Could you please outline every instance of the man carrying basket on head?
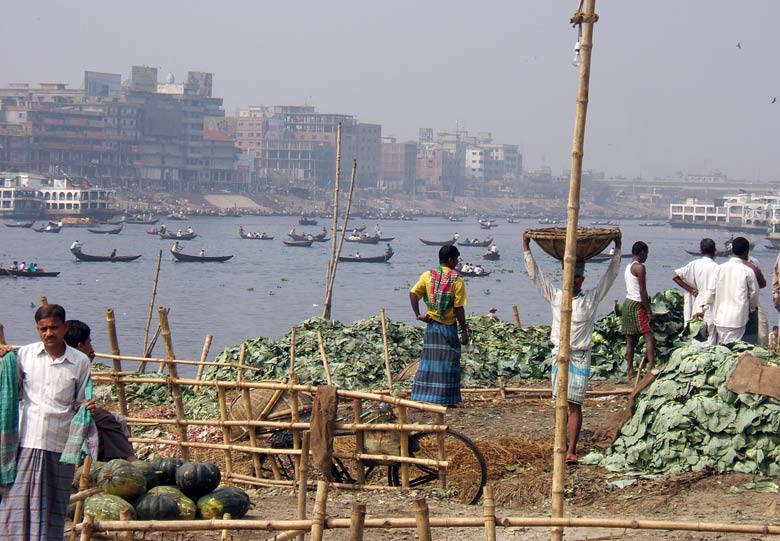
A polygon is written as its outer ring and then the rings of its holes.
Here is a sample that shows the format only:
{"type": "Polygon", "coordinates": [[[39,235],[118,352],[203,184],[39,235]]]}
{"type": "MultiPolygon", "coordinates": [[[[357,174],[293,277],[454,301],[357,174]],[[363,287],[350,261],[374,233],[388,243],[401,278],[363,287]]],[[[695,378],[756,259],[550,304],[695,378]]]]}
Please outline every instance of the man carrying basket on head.
{"type": "Polygon", "coordinates": [[[413,400],[451,406],[461,402],[460,382],[461,376],[460,354],[462,345],[468,344],[469,337],[464,308],[467,302],[464,280],[455,269],[460,255],[456,246],[441,246],[439,253],[439,266],[423,273],[411,290],[409,295],[412,308],[416,319],[427,323],[420,363],[413,382],[412,393],[413,400]],[[427,307],[426,313],[421,315],[419,304],[420,298],[424,300],[427,307]],[[458,324],[460,328],[460,340],[458,336],[458,324]]]}
{"type": "MultiPolygon", "coordinates": [[[[582,291],[585,274],[585,261],[577,262],[573,284],[571,331],[571,350],[570,354],[567,392],[568,410],[567,451],[565,460],[567,464],[577,464],[576,449],[582,424],[582,405],[589,382],[591,359],[591,341],[594,322],[598,305],[604,298],[617,277],[620,269],[620,261],[621,237],[615,239],[615,250],[606,273],[593,290],[582,291]]],[[[551,353],[553,400],[557,395],[557,361],[559,349],[562,299],[563,291],[555,287],[544,275],[536,263],[530,249],[530,241],[527,231],[523,235],[523,246],[526,269],[530,278],[542,296],[551,306],[553,318],[550,339],[553,345],[551,353]]]]}

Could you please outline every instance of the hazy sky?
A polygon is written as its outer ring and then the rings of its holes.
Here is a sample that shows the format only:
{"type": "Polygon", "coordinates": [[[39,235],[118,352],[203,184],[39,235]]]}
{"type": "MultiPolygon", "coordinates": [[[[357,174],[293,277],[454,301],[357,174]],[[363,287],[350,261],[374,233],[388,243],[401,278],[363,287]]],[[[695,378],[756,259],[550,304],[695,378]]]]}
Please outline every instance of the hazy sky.
{"type": "MultiPolygon", "coordinates": [[[[355,113],[361,121],[383,124],[383,134],[416,140],[418,127],[450,132],[458,125],[472,133],[490,131],[498,142],[520,144],[528,170],[547,164],[557,172],[569,168],[578,73],[571,63],[576,34],[568,23],[579,2],[555,0],[499,0],[480,3],[452,0],[340,1],[223,1],[135,0],[121,3],[91,0],[65,1],[0,2],[0,33],[4,41],[0,57],[0,82],[66,82],[80,88],[84,70],[129,74],[131,64],[159,66],[161,79],[170,71],[181,81],[188,70],[214,72],[214,94],[223,97],[228,115],[241,106],[309,103],[322,112],[355,113]]],[[[733,178],[780,180],[778,121],[780,102],[771,105],[772,98],[780,95],[780,3],[776,0],[735,1],[717,0],[598,0],[596,27],[584,166],[613,175],[650,177],[719,170],[733,178]]]]}

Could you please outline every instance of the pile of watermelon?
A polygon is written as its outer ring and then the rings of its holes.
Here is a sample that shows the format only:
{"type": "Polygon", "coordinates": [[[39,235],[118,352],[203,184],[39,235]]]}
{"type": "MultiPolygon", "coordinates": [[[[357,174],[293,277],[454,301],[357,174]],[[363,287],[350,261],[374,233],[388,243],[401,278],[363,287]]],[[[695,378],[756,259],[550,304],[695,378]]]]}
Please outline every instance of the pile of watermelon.
{"type": "MultiPolygon", "coordinates": [[[[150,462],[140,461],[131,462],[121,459],[115,459],[108,462],[93,462],[90,470],[91,486],[102,487],[103,493],[88,497],[84,504],[84,513],[94,515],[97,521],[120,520],[121,515],[129,515],[136,520],[190,520],[198,517],[206,519],[222,519],[226,513],[234,519],[244,516],[250,508],[250,496],[241,489],[229,486],[218,488],[221,480],[221,473],[217,465],[211,462],[186,462],[179,458],[158,458],[150,462]]],[[[78,487],[83,469],[79,467],[74,478],[74,487],[78,487]]]]}

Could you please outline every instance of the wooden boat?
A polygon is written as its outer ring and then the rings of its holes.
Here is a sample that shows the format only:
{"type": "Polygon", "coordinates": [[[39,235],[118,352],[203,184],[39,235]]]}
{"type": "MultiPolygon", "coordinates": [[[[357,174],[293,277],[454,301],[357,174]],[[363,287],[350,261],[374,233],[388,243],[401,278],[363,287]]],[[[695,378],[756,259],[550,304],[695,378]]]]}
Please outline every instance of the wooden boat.
{"type": "MultiPolygon", "coordinates": [[[[367,226],[365,225],[364,225],[360,227],[354,227],[350,229],[354,232],[360,233],[364,232],[367,226]]],[[[343,229],[340,227],[338,227],[336,231],[341,232],[343,229]]]]}
{"type": "Polygon", "coordinates": [[[490,246],[494,239],[493,235],[489,235],[485,240],[481,241],[474,239],[467,239],[463,241],[457,241],[458,246],[462,246],[467,247],[469,246],[474,247],[485,247],[490,246]]]}
{"type": "Polygon", "coordinates": [[[488,229],[488,230],[494,227],[498,227],[498,224],[491,220],[479,220],[479,222],[480,228],[484,229],[488,229]]]}
{"type": "Polygon", "coordinates": [[[345,238],[345,242],[349,242],[367,244],[378,244],[379,241],[379,237],[366,236],[364,235],[355,237],[357,236],[350,235],[345,238]]]}
{"type": "Polygon", "coordinates": [[[396,238],[394,237],[389,237],[373,236],[380,242],[389,242],[394,240],[396,238]]]}
{"type": "Polygon", "coordinates": [[[234,255],[220,256],[205,256],[184,254],[184,253],[175,250],[174,247],[171,247],[170,251],[177,261],[184,262],[224,262],[230,260],[234,255]]]}
{"type": "Polygon", "coordinates": [[[137,217],[127,217],[122,220],[122,223],[131,224],[154,225],[158,223],[159,219],[150,217],[149,218],[137,217]]]}
{"type": "Polygon", "coordinates": [[[160,238],[167,240],[191,240],[199,236],[195,233],[183,233],[180,235],[166,231],[165,233],[158,233],[160,238]]]}
{"type": "Polygon", "coordinates": [[[386,251],[383,255],[377,256],[370,256],[366,257],[362,256],[358,257],[354,256],[339,256],[339,261],[344,262],[351,262],[374,263],[380,263],[389,261],[394,254],[394,251],[386,251]]]}
{"type": "Polygon", "coordinates": [[[451,222],[463,222],[463,218],[453,216],[449,216],[448,219],[451,222]]]}
{"type": "Polygon", "coordinates": [[[53,225],[49,224],[38,228],[32,228],[33,231],[40,233],[60,233],[62,226],[58,225],[53,225]]]}
{"type": "Polygon", "coordinates": [[[638,224],[639,226],[644,227],[665,227],[667,224],[663,222],[643,222],[638,224]]]}
{"type": "Polygon", "coordinates": [[[424,245],[439,246],[453,245],[457,239],[453,237],[452,239],[444,241],[436,241],[419,238],[419,239],[424,245]]]}
{"type": "Polygon", "coordinates": [[[310,247],[314,241],[310,239],[308,240],[290,240],[292,241],[284,240],[282,241],[285,245],[295,247],[310,247]]]}
{"type": "Polygon", "coordinates": [[[304,233],[295,233],[293,230],[288,233],[288,236],[294,240],[299,241],[312,240],[316,242],[321,242],[329,240],[326,236],[328,231],[324,230],[318,234],[304,233]]]}
{"type": "Polygon", "coordinates": [[[116,255],[102,256],[86,254],[82,252],[80,248],[71,248],[70,251],[79,261],[90,262],[129,262],[140,258],[143,255],[128,255],[120,256],[116,255]]]}
{"type": "Polygon", "coordinates": [[[122,230],[123,227],[120,223],[119,227],[114,228],[110,229],[103,229],[87,228],[88,232],[96,234],[113,234],[111,235],[119,234],[122,230]]]}
{"type": "Polygon", "coordinates": [[[181,221],[188,220],[188,216],[184,214],[180,213],[172,213],[167,215],[167,218],[171,220],[177,220],[181,221]]]}
{"type": "Polygon", "coordinates": [[[298,220],[298,224],[301,225],[310,226],[317,225],[318,221],[314,218],[309,218],[305,216],[301,216],[298,220]]]}
{"type": "Polygon", "coordinates": [[[30,228],[34,225],[35,221],[30,221],[28,222],[18,222],[14,223],[6,224],[5,223],[6,227],[15,228],[30,228]]]}
{"type": "Polygon", "coordinates": [[[239,234],[240,238],[244,239],[255,240],[273,240],[275,236],[269,236],[264,233],[250,232],[248,233],[244,231],[241,225],[239,229],[239,234]]]}
{"type": "Polygon", "coordinates": [[[6,270],[10,275],[18,277],[40,278],[45,277],[57,277],[60,273],[59,271],[55,272],[39,271],[32,272],[28,271],[12,270],[6,270]]]}
{"type": "Polygon", "coordinates": [[[497,251],[489,251],[488,249],[488,251],[483,254],[482,253],[482,258],[486,260],[496,261],[500,259],[500,253],[497,251]]]}
{"type": "Polygon", "coordinates": [[[471,277],[483,277],[488,276],[492,273],[491,272],[483,269],[482,273],[477,273],[473,271],[463,272],[465,271],[458,271],[462,276],[471,277]]]}

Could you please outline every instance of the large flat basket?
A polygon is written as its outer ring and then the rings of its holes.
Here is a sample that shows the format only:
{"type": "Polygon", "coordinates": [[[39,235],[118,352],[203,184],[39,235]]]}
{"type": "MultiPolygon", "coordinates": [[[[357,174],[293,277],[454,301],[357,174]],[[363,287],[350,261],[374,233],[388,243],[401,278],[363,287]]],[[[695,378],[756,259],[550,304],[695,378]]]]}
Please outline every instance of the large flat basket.
{"type": "MultiPolygon", "coordinates": [[[[576,260],[587,260],[600,253],[614,240],[621,237],[620,228],[594,228],[578,227],[577,233],[576,260]]],[[[563,260],[565,251],[566,233],[566,227],[552,227],[548,228],[526,229],[526,234],[538,244],[546,253],[559,260],[563,260]]]]}

